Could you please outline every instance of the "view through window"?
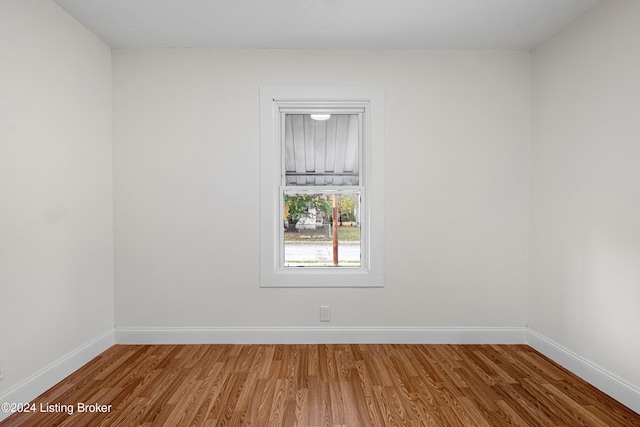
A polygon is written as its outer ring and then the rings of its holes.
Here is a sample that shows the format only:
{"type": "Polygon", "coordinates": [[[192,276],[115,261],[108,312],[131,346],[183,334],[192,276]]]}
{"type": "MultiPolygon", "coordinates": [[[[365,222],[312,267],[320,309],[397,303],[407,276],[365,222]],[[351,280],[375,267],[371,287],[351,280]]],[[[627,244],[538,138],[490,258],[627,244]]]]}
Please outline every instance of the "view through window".
{"type": "Polygon", "coordinates": [[[337,113],[324,109],[304,114],[284,114],[282,193],[281,205],[283,214],[283,267],[361,267],[361,228],[362,222],[361,205],[364,189],[361,185],[362,112],[337,113]]]}
{"type": "Polygon", "coordinates": [[[361,239],[359,218],[360,200],[360,191],[346,192],[329,192],[304,194],[292,192],[285,192],[284,199],[285,216],[284,225],[284,262],[286,267],[302,267],[306,266],[319,267],[331,266],[354,267],[360,267],[361,257],[360,243],[361,239]]]}

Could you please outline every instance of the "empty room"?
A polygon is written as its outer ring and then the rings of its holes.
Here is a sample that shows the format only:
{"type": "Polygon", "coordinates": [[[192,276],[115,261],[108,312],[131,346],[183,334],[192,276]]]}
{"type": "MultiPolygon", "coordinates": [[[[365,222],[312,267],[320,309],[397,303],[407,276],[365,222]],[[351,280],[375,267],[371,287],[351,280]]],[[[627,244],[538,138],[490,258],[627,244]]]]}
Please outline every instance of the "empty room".
{"type": "Polygon", "coordinates": [[[501,425],[640,426],[640,1],[632,0],[135,0],[0,0],[0,426],[64,425],[442,426],[501,425]]]}

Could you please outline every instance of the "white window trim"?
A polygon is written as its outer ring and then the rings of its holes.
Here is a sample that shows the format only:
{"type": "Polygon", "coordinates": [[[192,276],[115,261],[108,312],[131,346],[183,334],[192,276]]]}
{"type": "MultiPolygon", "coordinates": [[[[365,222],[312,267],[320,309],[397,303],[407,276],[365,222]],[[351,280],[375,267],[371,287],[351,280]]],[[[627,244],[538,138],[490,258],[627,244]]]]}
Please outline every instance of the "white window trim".
{"type": "Polygon", "coordinates": [[[380,87],[358,86],[260,86],[260,93],[260,287],[384,287],[384,89],[380,87]],[[281,160],[280,119],[279,104],[293,105],[297,102],[305,103],[307,101],[349,107],[350,102],[360,106],[366,104],[367,114],[365,146],[363,146],[363,160],[366,168],[361,185],[366,187],[366,197],[363,203],[367,215],[362,233],[366,236],[361,240],[363,258],[363,268],[280,268],[278,264],[280,255],[278,225],[282,221],[280,197],[281,189],[281,160]]]}

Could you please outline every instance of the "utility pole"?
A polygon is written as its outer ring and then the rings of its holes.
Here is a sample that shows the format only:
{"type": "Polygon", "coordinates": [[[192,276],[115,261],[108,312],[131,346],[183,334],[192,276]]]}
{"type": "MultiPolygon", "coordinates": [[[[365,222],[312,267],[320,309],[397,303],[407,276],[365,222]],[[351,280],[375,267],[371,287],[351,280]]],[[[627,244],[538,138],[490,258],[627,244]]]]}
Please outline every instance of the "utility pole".
{"type": "Polygon", "coordinates": [[[337,195],[333,193],[333,262],[334,266],[338,266],[338,210],[337,195]]]}

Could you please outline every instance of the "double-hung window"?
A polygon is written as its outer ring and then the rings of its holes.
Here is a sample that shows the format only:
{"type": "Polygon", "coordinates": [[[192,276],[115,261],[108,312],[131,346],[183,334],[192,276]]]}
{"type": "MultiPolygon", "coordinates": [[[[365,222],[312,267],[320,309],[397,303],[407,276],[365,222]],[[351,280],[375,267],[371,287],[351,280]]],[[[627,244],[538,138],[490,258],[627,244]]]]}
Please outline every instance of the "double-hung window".
{"type": "Polygon", "coordinates": [[[333,287],[384,286],[383,264],[383,171],[384,97],[382,87],[324,87],[262,86],[260,92],[261,203],[260,238],[260,284],[264,287],[333,287]]]}

